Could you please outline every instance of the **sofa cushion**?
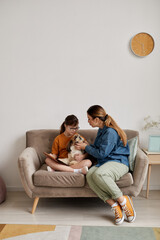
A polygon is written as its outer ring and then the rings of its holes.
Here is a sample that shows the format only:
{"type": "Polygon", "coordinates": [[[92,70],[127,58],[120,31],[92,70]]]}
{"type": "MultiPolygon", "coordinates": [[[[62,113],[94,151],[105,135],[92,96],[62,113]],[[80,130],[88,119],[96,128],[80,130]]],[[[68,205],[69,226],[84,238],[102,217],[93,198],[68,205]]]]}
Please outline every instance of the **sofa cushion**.
{"type": "Polygon", "coordinates": [[[134,137],[134,138],[128,140],[128,142],[130,150],[130,154],[128,159],[129,161],[129,167],[132,172],[134,170],[135,160],[137,152],[138,146],[138,137],[134,137]]]}
{"type": "Polygon", "coordinates": [[[34,173],[33,178],[34,184],[35,186],[56,187],[63,187],[61,188],[68,187],[83,187],[85,184],[85,178],[83,174],[67,172],[61,172],[57,171],[51,172],[49,172],[48,173],[46,164],[43,164],[41,168],[37,171],[34,173]]]}
{"type": "Polygon", "coordinates": [[[129,172],[123,176],[116,182],[119,188],[120,187],[121,188],[131,186],[133,183],[133,178],[131,173],[129,172]]]}
{"type": "MultiPolygon", "coordinates": [[[[49,172],[48,173],[46,164],[43,164],[41,168],[36,172],[35,173],[33,178],[34,180],[34,184],[35,186],[58,187],[64,188],[65,187],[85,187],[89,188],[89,187],[85,180],[85,176],[83,174],[67,172],[61,172],[57,171],[53,172],[49,172]]],[[[121,188],[131,186],[133,183],[133,178],[131,173],[127,173],[116,182],[119,187],[121,188]]]]}

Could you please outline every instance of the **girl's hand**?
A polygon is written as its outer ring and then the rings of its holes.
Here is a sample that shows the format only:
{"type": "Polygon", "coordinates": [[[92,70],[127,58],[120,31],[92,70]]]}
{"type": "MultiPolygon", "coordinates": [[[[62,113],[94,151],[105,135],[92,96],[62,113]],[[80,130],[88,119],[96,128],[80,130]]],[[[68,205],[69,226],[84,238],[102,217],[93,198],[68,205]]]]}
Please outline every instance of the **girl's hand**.
{"type": "Polygon", "coordinates": [[[75,154],[74,157],[75,160],[79,162],[83,160],[84,159],[84,155],[80,154],[75,154]]]}
{"type": "Polygon", "coordinates": [[[83,143],[77,143],[76,145],[76,149],[79,150],[84,150],[87,145],[85,142],[83,143]]]}

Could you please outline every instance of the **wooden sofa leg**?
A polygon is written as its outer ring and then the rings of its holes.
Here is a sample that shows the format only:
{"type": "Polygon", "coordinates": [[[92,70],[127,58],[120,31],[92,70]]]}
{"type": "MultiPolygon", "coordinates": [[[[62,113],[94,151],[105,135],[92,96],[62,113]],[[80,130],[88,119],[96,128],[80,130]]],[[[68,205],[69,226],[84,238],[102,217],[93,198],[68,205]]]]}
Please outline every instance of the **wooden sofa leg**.
{"type": "Polygon", "coordinates": [[[33,206],[32,209],[32,213],[33,215],[35,211],[39,200],[39,197],[36,197],[34,200],[33,206]]]}

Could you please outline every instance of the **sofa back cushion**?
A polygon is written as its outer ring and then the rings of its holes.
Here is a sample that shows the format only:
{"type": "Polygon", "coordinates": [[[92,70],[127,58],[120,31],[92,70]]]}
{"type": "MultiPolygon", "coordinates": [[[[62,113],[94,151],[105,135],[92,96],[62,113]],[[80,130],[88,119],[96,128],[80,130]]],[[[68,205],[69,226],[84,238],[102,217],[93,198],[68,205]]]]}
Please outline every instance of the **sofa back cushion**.
{"type": "MultiPolygon", "coordinates": [[[[39,130],[31,130],[26,132],[26,147],[33,147],[36,151],[38,155],[39,159],[41,163],[44,163],[45,157],[46,156],[42,153],[45,152],[50,153],[51,151],[53,141],[56,136],[59,135],[59,130],[57,129],[41,129],[39,130]]],[[[85,137],[87,141],[91,144],[93,144],[96,136],[97,134],[97,129],[85,129],[77,131],[80,132],[78,133],[85,137]]],[[[130,139],[139,135],[140,134],[136,131],[132,130],[123,130],[126,132],[128,140],[129,139],[130,139]]]]}

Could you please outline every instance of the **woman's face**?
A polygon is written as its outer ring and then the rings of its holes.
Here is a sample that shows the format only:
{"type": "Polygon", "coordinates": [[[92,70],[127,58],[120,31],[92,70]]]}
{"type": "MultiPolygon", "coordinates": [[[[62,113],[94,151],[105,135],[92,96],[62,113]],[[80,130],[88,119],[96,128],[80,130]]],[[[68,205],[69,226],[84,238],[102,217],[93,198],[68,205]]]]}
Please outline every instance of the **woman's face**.
{"type": "Polygon", "coordinates": [[[79,128],[78,124],[74,126],[70,125],[65,125],[65,132],[68,136],[72,136],[77,132],[79,128]]]}
{"type": "Polygon", "coordinates": [[[88,124],[89,122],[90,126],[95,127],[97,127],[97,118],[94,118],[94,119],[88,114],[87,113],[88,120],[88,124]]]}

